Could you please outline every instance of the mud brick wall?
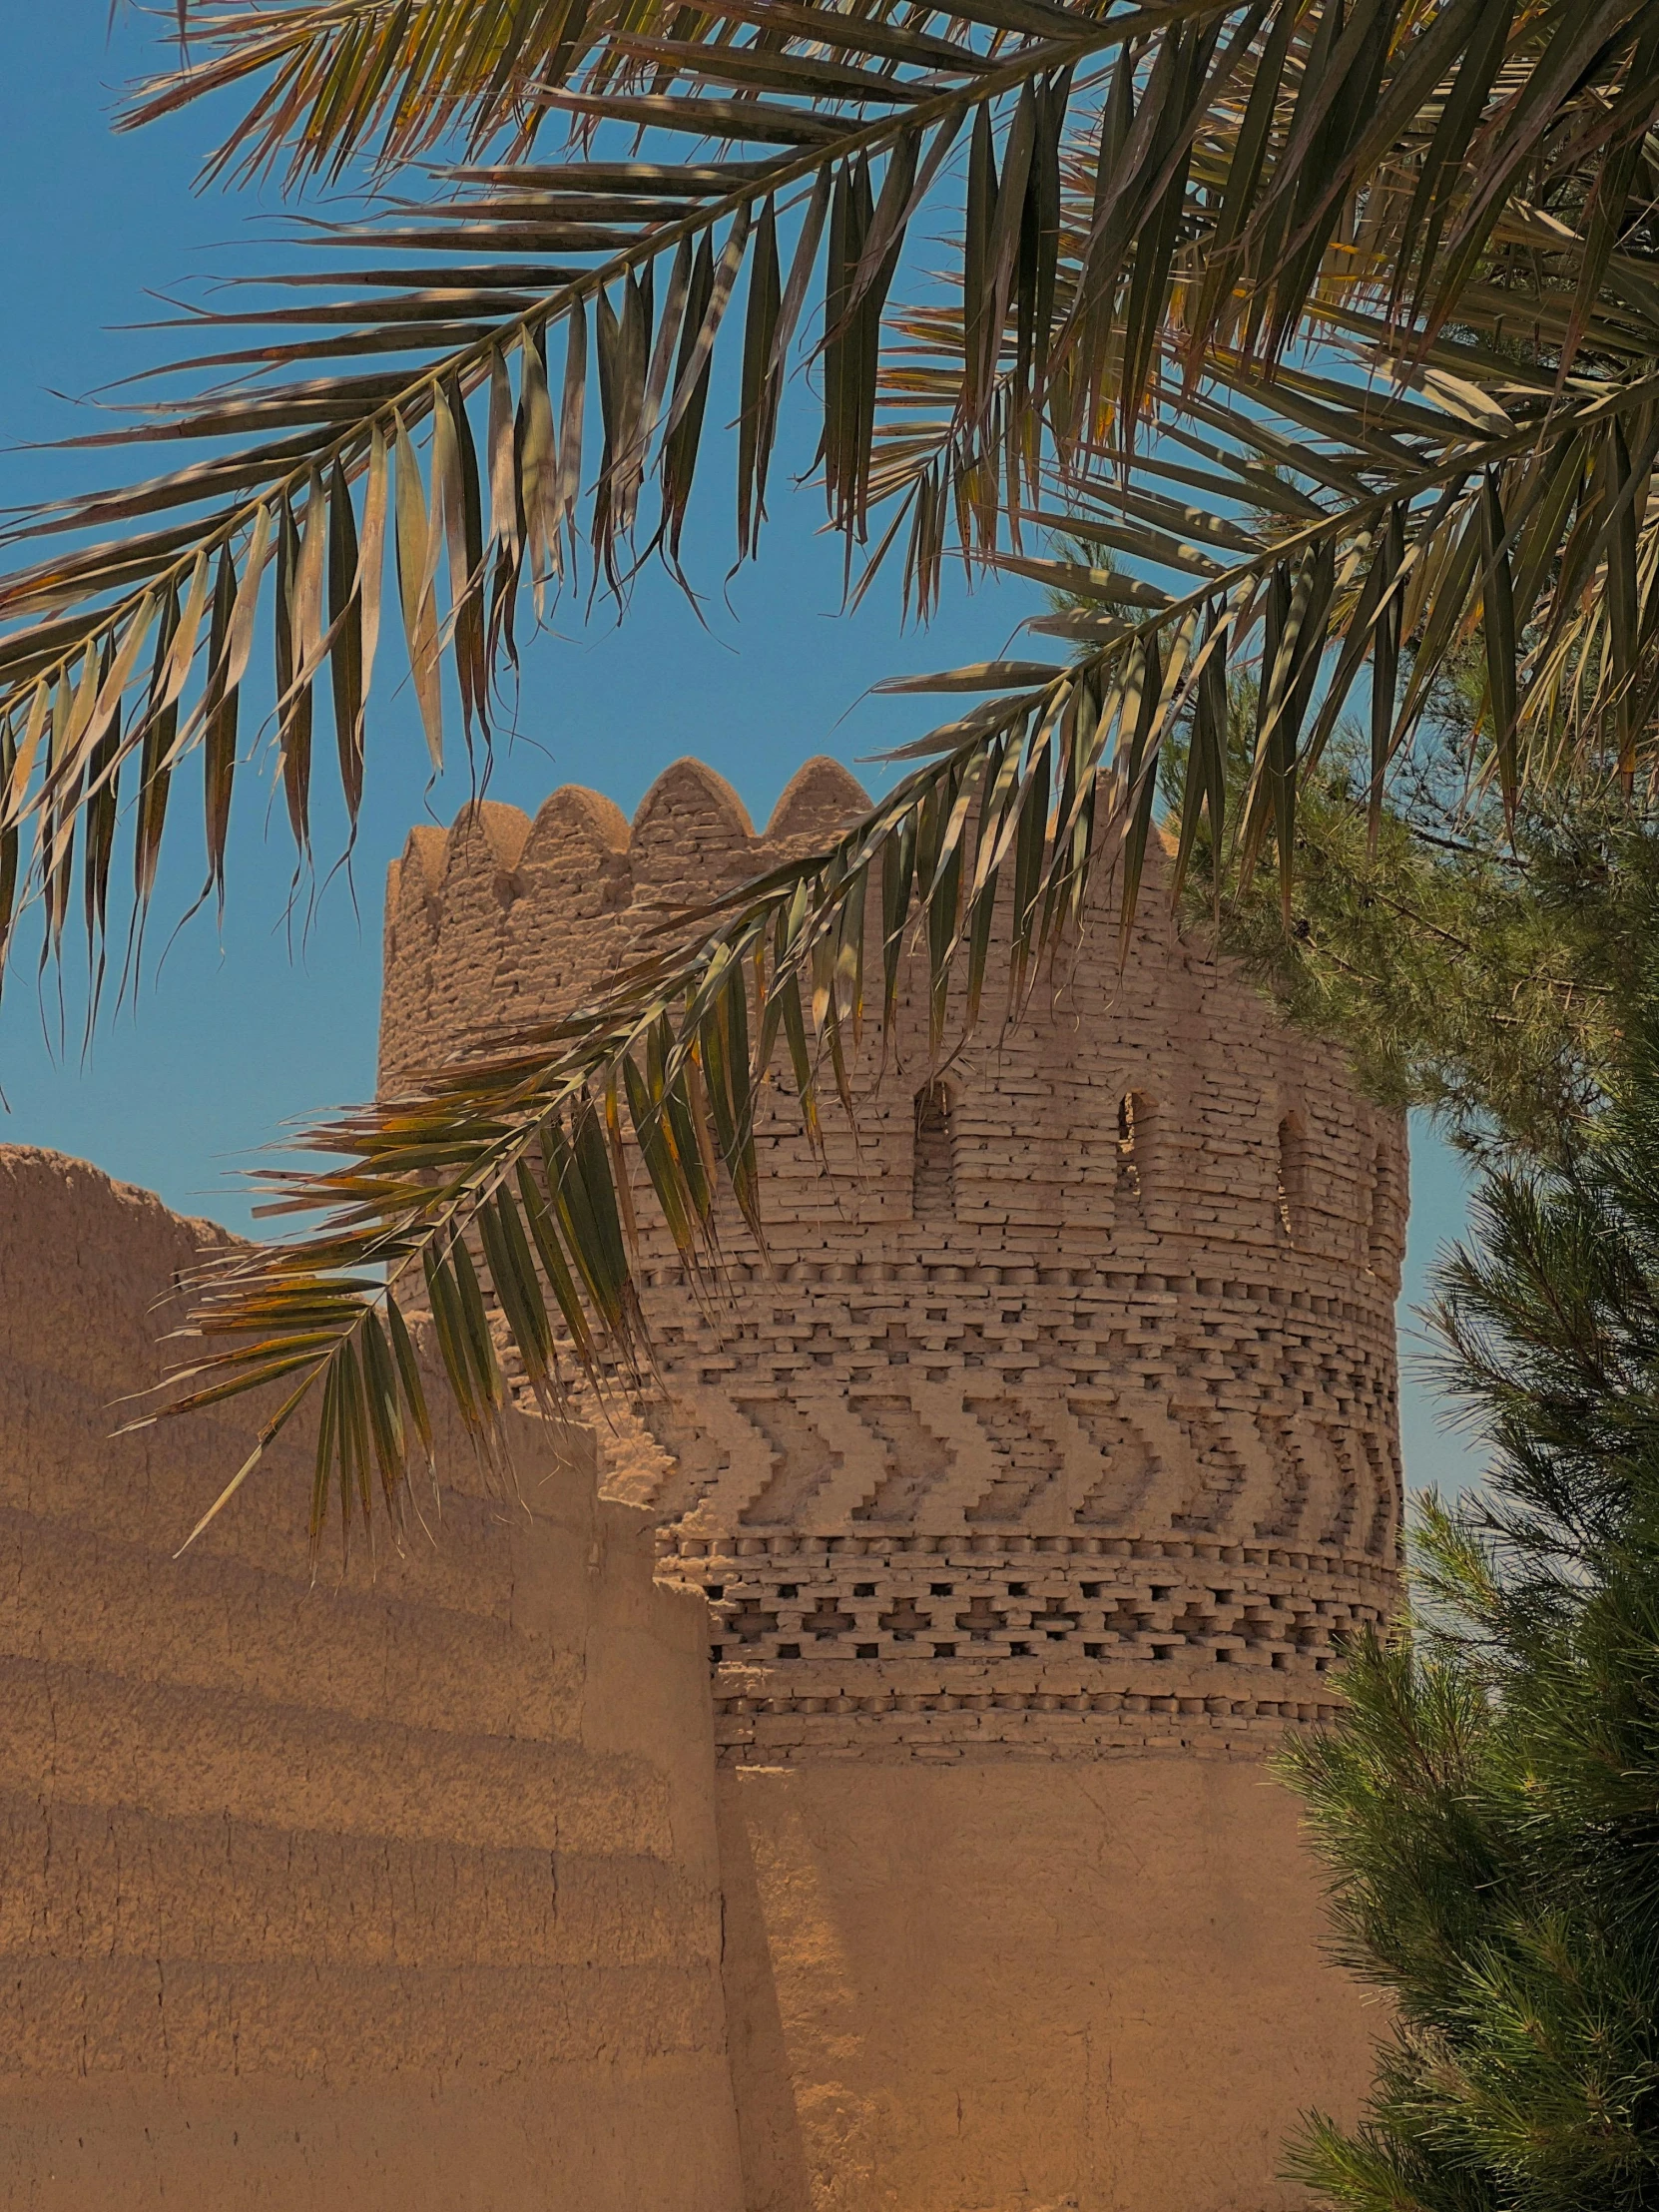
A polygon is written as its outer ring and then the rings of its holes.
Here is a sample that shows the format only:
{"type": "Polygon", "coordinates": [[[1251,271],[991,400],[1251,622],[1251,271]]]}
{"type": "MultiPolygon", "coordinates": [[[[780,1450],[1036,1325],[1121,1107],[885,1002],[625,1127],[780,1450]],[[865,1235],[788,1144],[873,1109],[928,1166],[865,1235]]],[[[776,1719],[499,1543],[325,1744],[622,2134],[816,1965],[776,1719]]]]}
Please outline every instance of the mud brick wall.
{"type": "Polygon", "coordinates": [[[703,1601],[654,1584],[648,1516],[596,1498],[591,1449],[578,1431],[556,1452],[537,1423],[514,1436],[522,1501],[488,1494],[459,1436],[441,1441],[442,1513],[434,1537],[342,1572],[331,1548],[312,1586],[304,1530],[310,1471],[302,1441],[278,1451],[196,1548],[172,1554],[248,1448],[247,1407],[112,1438],[113,1401],[153,1379],[172,1280],[222,1234],[72,1160],[0,1150],[0,2207],[72,2212],[94,2205],[272,2212],[544,2212],[549,2205],[731,2212],[740,2194],[720,1976],[721,1926],[703,1601]]]}

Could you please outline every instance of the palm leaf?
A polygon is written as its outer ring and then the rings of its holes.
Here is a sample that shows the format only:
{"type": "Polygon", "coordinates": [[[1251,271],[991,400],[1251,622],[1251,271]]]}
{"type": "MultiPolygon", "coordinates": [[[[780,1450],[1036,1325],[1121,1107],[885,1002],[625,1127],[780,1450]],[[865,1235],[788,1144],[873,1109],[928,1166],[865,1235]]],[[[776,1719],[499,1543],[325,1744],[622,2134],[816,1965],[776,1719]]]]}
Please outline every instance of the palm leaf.
{"type": "MultiPolygon", "coordinates": [[[[209,562],[248,634],[272,518],[306,514],[303,591],[294,555],[276,562],[276,720],[291,829],[304,861],[318,753],[311,742],[312,687],[327,663],[342,795],[354,820],[381,581],[377,564],[389,474],[405,645],[432,760],[443,760],[442,653],[454,650],[465,723],[486,740],[494,662],[515,652],[514,604],[527,565],[539,593],[573,577],[590,381],[597,375],[604,440],[591,511],[595,561],[620,592],[652,465],[662,484],[657,542],[676,560],[700,452],[714,354],[750,252],[754,210],[798,185],[811,188],[802,248],[752,374],[770,445],[790,341],[799,327],[825,203],[869,194],[871,160],[883,166],[876,252],[831,251],[830,348],[841,469],[830,489],[838,520],[860,532],[867,507],[881,302],[916,206],[917,133],[933,129],[925,178],[934,178],[962,115],[990,107],[1054,60],[1057,32],[1081,55],[1118,46],[1130,31],[1032,5],[1046,40],[986,35],[974,15],[956,19],[954,41],[887,36],[874,68],[813,63],[792,48],[817,44],[813,20],[742,48],[743,100],[723,104],[677,90],[628,91],[648,62],[652,86],[708,79],[708,41],[607,37],[585,80],[606,90],[547,94],[614,121],[650,116],[785,147],[772,159],[677,165],[601,162],[454,171],[439,204],[306,234],[318,250],[456,256],[455,268],[398,292],[369,267],[354,297],[205,311],[189,318],[196,335],[239,333],[255,342],[195,351],[186,367],[233,378],[195,396],[138,400],[126,426],[88,433],[75,444],[256,441],[141,483],[36,511],[11,530],[10,543],[141,521],[137,537],[46,560],[0,581],[0,613],[25,625],[0,639],[0,717],[14,746],[38,684],[75,689],[95,662],[133,671],[144,625],[209,562]],[[328,622],[296,644],[294,616],[315,613],[317,562],[329,547],[328,622]],[[557,411],[546,366],[557,325],[568,339],[557,411]],[[490,455],[491,560],[485,564],[480,443],[490,455]],[[355,590],[344,579],[351,543],[360,549],[355,590]],[[488,437],[469,410],[489,394],[488,437]]],[[[274,69],[312,39],[377,38],[385,17],[346,0],[338,7],[196,17],[193,28],[234,74],[274,69]]],[[[223,852],[235,783],[225,767],[245,668],[228,680],[228,632],[210,631],[167,763],[200,744],[215,751],[209,851],[223,852]]],[[[429,99],[443,70],[481,67],[495,32],[432,6],[410,20],[429,99]]],[[[353,49],[367,78],[328,110],[356,131],[392,94],[388,52],[353,49]]],[[[11,835],[50,803],[61,816],[69,783],[61,773],[50,802],[40,781],[13,791],[0,834],[11,835]]],[[[110,775],[146,745],[146,716],[128,714],[110,775]]],[[[52,846],[57,877],[74,862],[64,815],[52,846]]],[[[284,131],[300,128],[290,86],[278,102],[284,131]]],[[[187,76],[164,95],[173,104],[202,88],[187,76]]],[[[752,553],[758,512],[752,491],[743,537],[752,553]]],[[[16,895],[46,895],[39,866],[16,895]]],[[[170,818],[152,809],[146,828],[154,840],[170,818]]]]}
{"type": "MultiPolygon", "coordinates": [[[[1162,436],[1254,411],[1260,471],[1356,498],[1375,470],[1409,478],[1413,425],[1432,437],[1465,394],[1490,389],[1492,373],[1440,334],[1454,288],[1472,338],[1512,326],[1516,297],[1559,347],[1650,358],[1659,298],[1625,215],[1642,121],[1656,108],[1644,7],[1456,0],[1435,11],[1380,0],[1345,14],[1332,0],[1187,0],[1110,17],[1028,0],[866,18],[769,0],[671,18],[452,0],[301,0],[191,15],[192,64],[147,96],[157,113],[234,82],[259,89],[226,160],[336,165],[373,142],[392,165],[456,129],[477,149],[559,104],[591,124],[646,122],[776,149],[744,160],[624,163],[515,159],[444,173],[435,202],[391,204],[382,219],[306,232],[317,251],[366,262],[331,299],[301,271],[287,301],[194,315],[195,333],[253,340],[195,352],[193,373],[232,377],[200,394],[140,401],[134,420],[80,442],[243,441],[167,475],[34,513],[11,542],[131,524],[135,533],[0,578],[0,709],[14,757],[39,684],[76,691],[88,666],[118,665],[134,687],[106,782],[146,746],[138,632],[209,564],[243,590],[258,531],[302,509],[333,562],[322,654],[279,634],[276,681],[290,825],[303,854],[317,759],[306,721],[325,659],[346,814],[355,816],[379,596],[377,503],[392,475],[404,634],[429,747],[442,758],[441,654],[454,651],[464,722],[485,739],[496,663],[516,653],[515,604],[526,566],[539,595],[573,581],[589,424],[604,427],[589,529],[598,568],[622,590],[647,483],[661,484],[655,543],[674,561],[699,467],[714,351],[732,328],[747,357],[739,453],[739,550],[753,554],[788,355],[815,254],[824,257],[824,465],[832,519],[854,540],[889,509],[869,570],[901,547],[907,597],[931,606],[952,544],[970,561],[1021,558],[1026,514],[1087,505],[1109,449],[1132,476],[1162,436]],[[960,309],[882,312],[910,224],[948,185],[947,155],[967,129],[960,309]],[[1303,328],[1434,380],[1417,415],[1395,394],[1386,432],[1355,378],[1336,386],[1283,354],[1303,328]],[[1536,206],[1532,162],[1548,157],[1593,199],[1595,244],[1536,206]],[[797,188],[810,191],[795,269],[782,284],[777,230],[797,188]],[[1434,302],[1418,331],[1390,319],[1405,293],[1434,302]],[[357,593],[343,581],[351,540],[360,545],[357,593]],[[751,306],[727,318],[748,266],[751,306]],[[562,326],[558,405],[548,367],[562,326]]],[[[1215,534],[1143,505],[1092,521],[1101,551],[1202,576],[1215,534]]],[[[212,635],[168,751],[224,745],[234,698],[212,635]]],[[[70,866],[67,768],[49,798],[37,774],[0,818],[3,837],[56,810],[55,866],[70,866]]],[[[13,898],[46,896],[39,838],[13,898]]],[[[1626,713],[1641,686],[1623,651],[1626,713]]]]}
{"type": "MultiPolygon", "coordinates": [[[[1513,541],[1504,488],[1536,470],[1537,427],[1518,422],[1477,441],[1456,421],[1431,440],[1409,396],[1395,418],[1374,403],[1361,445],[1321,457],[1326,476],[1356,471],[1378,435],[1400,457],[1394,474],[1297,527],[1228,525],[1227,558],[1178,596],[1136,613],[1065,666],[1010,660],[898,681],[891,689],[978,693],[985,703],[902,749],[917,763],[888,797],[832,844],[664,925],[664,944],[580,1014],[544,1025],[312,1137],[348,1165],[274,1180],[276,1208],[323,1215],[319,1235],[239,1255],[206,1286],[198,1325],[237,1348],[193,1370],[187,1403],[208,1387],[249,1387],[304,1359],[336,1396],[332,1448],[357,1478],[342,1414],[367,1370],[354,1347],[384,1301],[424,1277],[453,1391],[483,1441],[494,1436],[505,1401],[479,1301],[492,1301],[534,1386],[613,1388],[649,1359],[633,1235],[636,1160],[681,1258],[694,1272],[723,1266],[717,1226],[727,1190],[756,1238],[763,1232],[751,1147],[757,1103],[785,1046],[805,1116],[827,1066],[845,1102],[868,957],[882,962],[881,1022],[894,1018],[897,947],[912,928],[923,950],[936,1051],[947,1050],[950,1023],[978,1018],[991,912],[1008,914],[1015,1002],[1039,957],[1078,924],[1092,882],[1119,860],[1132,899],[1156,759],[1174,734],[1192,727],[1183,828],[1203,815],[1249,865],[1275,850],[1282,878],[1294,844],[1296,787],[1369,655],[1395,654],[1402,586],[1444,541],[1472,552],[1441,566],[1433,619],[1449,629],[1478,622],[1513,541]],[[1218,749],[1224,703],[1216,687],[1229,656],[1253,651],[1262,663],[1256,769],[1237,825],[1230,822],[1218,749]],[[1310,726],[1314,679],[1331,640],[1340,642],[1330,693],[1310,726]],[[865,951],[868,883],[882,884],[880,946],[865,951]],[[600,1136],[614,1112],[620,1144],[600,1136]]],[[[1618,477],[1602,474],[1596,495],[1610,550],[1574,582],[1576,609],[1548,611],[1547,638],[1576,623],[1593,640],[1618,548],[1618,477]]],[[[1653,404],[1647,383],[1638,381],[1547,412],[1549,436],[1580,440],[1653,404]]],[[[1518,685],[1493,757],[1525,763],[1530,695],[1518,685]]],[[[1242,409],[1211,465],[1236,454],[1241,495],[1260,456],[1242,409]]],[[[1101,511],[1157,498],[1107,472],[1090,493],[1101,511]]],[[[1328,405],[1335,391],[1314,383],[1302,395],[1328,405]]]]}
{"type": "Polygon", "coordinates": [[[671,13],[427,0],[297,0],[196,18],[199,62],[146,95],[152,114],[237,83],[253,90],[219,167],[323,173],[365,151],[388,167],[459,135],[475,162],[380,218],[311,235],[355,268],[327,299],[308,271],[279,305],[196,316],[196,376],[227,378],[81,442],[215,441],[209,459],[24,518],[35,563],[0,584],[1,841],[9,899],[40,897],[56,944],[79,866],[96,936],[111,863],[109,803],[129,757],[141,763],[135,873],[152,882],[170,777],[189,750],[205,752],[213,887],[222,869],[237,711],[269,547],[279,602],[277,694],[296,835],[306,821],[310,687],[328,660],[343,775],[355,774],[387,531],[428,742],[440,746],[439,654],[456,653],[464,714],[480,732],[525,572],[540,592],[574,579],[582,495],[594,562],[623,590],[652,477],[661,488],[655,541],[677,560],[718,346],[740,348],[739,545],[753,552],[788,355],[819,277],[826,493],[850,544],[885,510],[870,569],[899,552],[912,603],[930,606],[951,552],[1051,584],[1077,655],[1062,669],[1005,660],[929,680],[985,696],[903,748],[904,781],[834,844],[687,916],[594,1006],[316,1134],[346,1165],[276,1180],[273,1207],[322,1217],[316,1236],[240,1255],[202,1293],[207,1354],[180,1385],[186,1403],[296,1375],[323,1393],[317,1488],[350,1519],[396,1488],[420,1422],[401,1357],[403,1306],[423,1292],[453,1394],[486,1445],[506,1399],[490,1312],[537,1387],[609,1386],[647,1362],[632,1163],[688,1267],[719,1272],[724,1208],[760,1233],[750,1144],[758,1096],[781,1054],[816,1142],[826,1073],[844,1103],[875,961],[886,1023],[907,930],[925,960],[935,1042],[980,1011],[994,911],[1009,914],[1016,995],[1115,859],[1133,910],[1164,747],[1190,734],[1181,816],[1293,896],[1298,790],[1369,667],[1375,793],[1448,657],[1484,632],[1488,708],[1467,767],[1511,794],[1566,755],[1609,757],[1631,783],[1654,768],[1647,723],[1659,684],[1659,519],[1648,496],[1659,442],[1659,277],[1645,195],[1659,0],[1186,0],[1114,14],[1029,0],[841,13],[778,0],[671,13]],[[917,214],[941,203],[958,220],[953,301],[882,311],[917,214]],[[1260,670],[1254,764],[1241,807],[1227,807],[1218,753],[1227,666],[1260,670]],[[713,140],[743,159],[625,163],[584,157],[604,124],[713,140]],[[550,109],[572,125],[568,160],[528,158],[550,109]],[[132,534],[59,556],[44,541],[131,526],[132,534]]]}

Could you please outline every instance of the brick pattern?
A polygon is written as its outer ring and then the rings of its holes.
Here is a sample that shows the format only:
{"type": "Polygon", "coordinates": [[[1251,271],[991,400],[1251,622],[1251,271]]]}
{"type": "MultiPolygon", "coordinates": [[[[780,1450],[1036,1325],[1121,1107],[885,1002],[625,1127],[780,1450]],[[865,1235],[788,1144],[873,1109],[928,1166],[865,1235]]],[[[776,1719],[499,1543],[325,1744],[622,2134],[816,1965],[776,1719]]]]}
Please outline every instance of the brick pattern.
{"type": "Polygon", "coordinates": [[[1096,1750],[1181,1736],[1201,1749],[1226,1751],[1288,1721],[1328,1719],[1336,1707],[1325,1677],[1346,1636],[1384,1619],[1394,1596],[1393,1574],[1382,1563],[1269,1546],[1091,1537],[909,1537],[672,1540],[676,1570],[705,1589],[713,1608],[717,1742],[725,1764],[773,1760],[783,1748],[806,1754],[928,1747],[933,1756],[964,1758],[1009,1744],[1050,1756],[1072,1747],[1096,1750]]]}
{"type": "Polygon", "coordinates": [[[1083,1659],[1127,1664],[1208,1655],[1210,1659],[1273,1672],[1302,1659],[1324,1673],[1346,1631],[1378,1622],[1388,1595],[1382,1570],[1337,1556],[1238,1546],[1135,1546],[1098,1539],[1002,1539],[979,1550],[944,1538],[866,1539],[851,1548],[833,1539],[785,1539],[783,1546],[744,1544],[738,1553],[710,1546],[696,1565],[715,1617],[714,1657],[748,1666],[929,1657],[990,1663],[1003,1658],[1083,1659]]]}
{"type": "MultiPolygon", "coordinates": [[[[1246,1750],[1333,1708],[1327,1669],[1346,1629],[1384,1617],[1393,1591],[1400,1494],[1393,1321],[1406,1210],[1403,1129],[1357,1094],[1338,1053],[1288,1029],[1238,973],[1175,930],[1155,872],[1121,963],[1113,885],[1103,880],[1089,928],[1019,1006],[935,1063],[928,1053],[925,978],[905,963],[891,1047],[853,1055],[856,1132],[829,1109],[826,1155],[811,1152],[783,1068],[758,1130],[769,1253],[736,1239],[712,1294],[689,1282],[641,1191],[645,1294],[659,1356],[660,1391],[601,1429],[612,1493],[654,1506],[662,1529],[662,1573],[708,1590],[723,1758],[1091,1756],[1163,1742],[1246,1750]]],[[[457,1038],[573,1005],[659,921],[664,903],[754,871],[822,836],[862,797],[840,769],[811,763],[759,837],[720,779],[688,762],[665,774],[629,827],[593,794],[556,793],[533,824],[505,809],[469,810],[446,838],[419,831],[390,883],[382,1067],[386,1084],[445,1055],[457,1038]]]]}

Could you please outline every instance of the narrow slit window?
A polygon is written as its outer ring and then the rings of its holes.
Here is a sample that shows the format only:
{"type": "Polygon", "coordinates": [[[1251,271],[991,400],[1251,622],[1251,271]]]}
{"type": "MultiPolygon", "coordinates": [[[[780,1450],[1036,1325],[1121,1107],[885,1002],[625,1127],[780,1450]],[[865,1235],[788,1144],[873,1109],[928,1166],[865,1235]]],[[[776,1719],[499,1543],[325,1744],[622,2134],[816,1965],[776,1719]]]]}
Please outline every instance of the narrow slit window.
{"type": "Polygon", "coordinates": [[[939,1081],[925,1085],[915,1098],[912,1213],[917,1220],[953,1219],[955,1211],[954,1147],[952,1127],[952,1103],[947,1087],[939,1081]]]}
{"type": "Polygon", "coordinates": [[[1305,1132],[1300,1117],[1291,1113],[1280,1122],[1276,1198],[1278,1220],[1284,1236],[1293,1244],[1299,1241],[1304,1227],[1307,1181],[1307,1148],[1305,1132]]]}
{"type": "Polygon", "coordinates": [[[1376,1274],[1386,1268],[1392,1256],[1397,1218],[1391,1155],[1386,1144],[1380,1141],[1374,1154],[1368,1246],[1368,1260],[1371,1271],[1376,1274]]]}
{"type": "Polygon", "coordinates": [[[1129,1091],[1120,1099],[1117,1122],[1118,1182],[1120,1194],[1138,1202],[1146,1196],[1151,1185],[1154,1163],[1154,1114],[1152,1101],[1143,1093],[1129,1091]]]}

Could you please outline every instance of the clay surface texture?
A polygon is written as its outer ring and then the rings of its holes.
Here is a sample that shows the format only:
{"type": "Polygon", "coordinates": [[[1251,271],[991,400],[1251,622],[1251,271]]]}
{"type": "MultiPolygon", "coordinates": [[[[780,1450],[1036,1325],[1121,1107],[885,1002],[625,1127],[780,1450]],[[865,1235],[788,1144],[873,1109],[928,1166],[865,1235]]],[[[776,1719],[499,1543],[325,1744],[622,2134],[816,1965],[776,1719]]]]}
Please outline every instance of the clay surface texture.
{"type": "Polygon", "coordinates": [[[597,1501],[590,1447],[578,1433],[554,1454],[539,1424],[513,1436],[522,1499],[491,1494],[453,1426],[439,1435],[443,1517],[404,1551],[308,1571],[308,1442],[299,1437],[182,1559],[172,1555],[249,1448],[246,1408],[115,1436],[129,1394],[159,1375],[175,1277],[226,1237],[79,1162],[0,1149],[0,1535],[4,1542],[0,1719],[0,2203],[9,2212],[541,2212],[551,2202],[730,2212],[740,2187],[720,1969],[721,1926],[702,1602],[652,1582],[650,1524],[638,1510],[597,1501]]]}
{"type": "MultiPolygon", "coordinates": [[[[934,1050],[923,966],[902,955],[896,1033],[850,1054],[851,1119],[824,1084],[825,1152],[806,1143],[787,1065],[773,1071],[758,1129],[767,1251],[727,1224],[720,1280],[693,1283],[634,1175],[655,1384],[582,1402],[572,1425],[512,1414],[516,1488],[487,1477],[453,1422],[439,1436],[440,1511],[401,1550],[307,1566],[308,1438],[295,1435],[183,1558],[176,1547],[243,1458],[257,1406],[117,1435],[124,1399],[161,1373],[179,1276],[226,1235],[54,1154],[0,1151],[1,1815],[8,1827],[0,1920],[0,2212],[1291,2212],[1281,2145],[1308,2106],[1354,2116],[1381,2015],[1325,1957],[1321,1883],[1270,1757],[1288,1730],[1331,1719],[1342,1638],[1394,1604],[1400,1491],[1393,1323],[1406,1203],[1403,1129],[1360,1096],[1337,1052],[1286,1027],[1244,978],[1174,927],[1158,853],[1125,950],[1109,872],[1078,935],[1010,997],[1005,926],[992,940],[985,1017],[968,1037],[953,1000],[934,1050]]],[[[863,797],[831,762],[804,768],[760,835],[717,775],[686,761],[660,779],[631,823],[593,793],[558,791],[534,819],[487,802],[413,837],[389,879],[380,1081],[395,1093],[464,1046],[567,1011],[652,942],[665,913],[831,837],[863,797]]]]}

